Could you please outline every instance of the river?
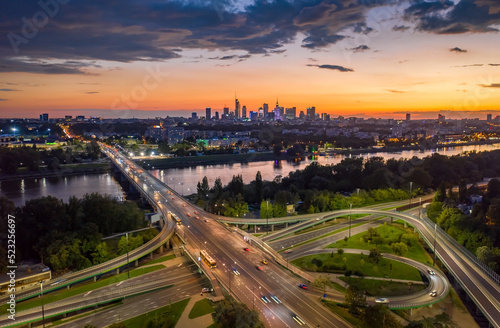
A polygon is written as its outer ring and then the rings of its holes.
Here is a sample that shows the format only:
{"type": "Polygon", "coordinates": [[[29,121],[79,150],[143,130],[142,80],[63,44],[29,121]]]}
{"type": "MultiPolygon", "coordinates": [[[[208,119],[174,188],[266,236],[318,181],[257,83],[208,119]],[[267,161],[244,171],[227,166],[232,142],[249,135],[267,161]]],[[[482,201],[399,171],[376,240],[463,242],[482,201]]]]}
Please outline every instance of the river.
{"type": "MultiPolygon", "coordinates": [[[[216,178],[220,177],[224,186],[231,180],[233,175],[241,174],[245,183],[248,183],[255,179],[256,173],[260,171],[264,180],[273,180],[277,175],[286,176],[292,171],[304,168],[314,161],[310,159],[296,163],[283,160],[278,162],[273,161],[245,163],[234,163],[170,169],[156,170],[151,171],[155,176],[167,184],[172,186],[177,192],[184,194],[196,193],[196,184],[206,175],[211,188],[216,178]]],[[[113,177],[111,173],[92,174],[62,177],[56,177],[32,179],[23,179],[0,182],[0,195],[7,197],[18,206],[22,205],[28,200],[50,195],[67,201],[71,195],[80,197],[87,193],[97,192],[109,194],[113,197],[123,197],[124,195],[120,185],[113,177]]],[[[415,150],[396,152],[383,152],[354,155],[351,157],[382,157],[386,159],[412,158],[414,156],[421,158],[428,156],[436,152],[448,156],[460,154],[465,151],[488,151],[500,149],[500,144],[492,144],[488,145],[482,145],[462,146],[421,151],[415,150]]],[[[322,164],[336,164],[350,155],[338,155],[334,156],[318,156],[316,160],[322,164]]]]}

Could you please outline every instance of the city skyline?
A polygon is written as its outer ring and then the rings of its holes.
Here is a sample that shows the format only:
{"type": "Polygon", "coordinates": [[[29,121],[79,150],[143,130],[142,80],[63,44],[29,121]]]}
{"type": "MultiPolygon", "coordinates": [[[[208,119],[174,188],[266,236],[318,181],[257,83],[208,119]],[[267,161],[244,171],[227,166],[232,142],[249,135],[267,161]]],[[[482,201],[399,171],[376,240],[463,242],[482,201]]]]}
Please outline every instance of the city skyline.
{"type": "Polygon", "coordinates": [[[41,3],[16,2],[7,6],[0,32],[5,36],[0,44],[0,114],[2,118],[22,117],[35,118],[42,113],[49,113],[52,118],[74,115],[121,117],[189,116],[194,110],[202,117],[207,106],[220,113],[226,106],[235,111],[234,97],[236,92],[241,112],[244,105],[248,114],[268,102],[272,111],[276,98],[284,108],[296,107],[298,113],[314,105],[316,112],[330,115],[404,118],[407,112],[414,118],[436,118],[439,113],[451,118],[477,117],[483,119],[489,114],[498,115],[500,56],[497,45],[500,20],[500,4],[487,0],[396,1],[392,0],[368,1],[216,1],[206,5],[193,1],[152,1],[145,4],[133,0],[119,8],[107,3],[49,0],[41,3]]]}

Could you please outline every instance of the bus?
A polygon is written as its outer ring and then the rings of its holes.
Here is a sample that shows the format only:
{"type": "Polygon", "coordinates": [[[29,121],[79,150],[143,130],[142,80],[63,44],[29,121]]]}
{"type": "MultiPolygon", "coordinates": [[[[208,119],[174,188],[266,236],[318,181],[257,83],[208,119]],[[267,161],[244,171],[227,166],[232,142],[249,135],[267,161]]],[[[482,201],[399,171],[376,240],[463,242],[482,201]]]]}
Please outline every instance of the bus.
{"type": "Polygon", "coordinates": [[[176,225],[181,225],[181,220],[173,213],[171,213],[172,219],[178,224],[176,225]]]}
{"type": "Polygon", "coordinates": [[[216,267],[216,263],[214,259],[204,250],[201,250],[200,252],[200,256],[203,261],[211,268],[215,268],[216,267]]]}

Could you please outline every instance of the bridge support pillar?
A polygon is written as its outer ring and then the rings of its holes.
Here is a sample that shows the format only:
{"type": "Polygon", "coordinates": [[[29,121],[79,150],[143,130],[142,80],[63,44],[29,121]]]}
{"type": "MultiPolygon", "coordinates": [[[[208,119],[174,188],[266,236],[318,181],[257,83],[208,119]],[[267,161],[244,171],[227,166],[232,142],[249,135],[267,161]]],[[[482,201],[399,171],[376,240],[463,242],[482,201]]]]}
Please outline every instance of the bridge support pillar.
{"type": "Polygon", "coordinates": [[[139,259],[135,260],[135,266],[136,268],[139,264],[138,260],[139,259]]]}
{"type": "Polygon", "coordinates": [[[94,276],[94,282],[98,281],[97,280],[97,276],[94,276]]]}
{"type": "Polygon", "coordinates": [[[32,324],[31,323],[27,323],[27,328],[31,328],[32,326],[32,324]]]}
{"type": "Polygon", "coordinates": [[[409,316],[412,316],[412,312],[413,308],[408,309],[410,310],[409,314],[411,315],[409,316]]]}
{"type": "Polygon", "coordinates": [[[288,228],[288,222],[285,223],[285,228],[288,228]]]}
{"type": "Polygon", "coordinates": [[[257,225],[254,225],[254,233],[257,233],[257,225]]]}
{"type": "Polygon", "coordinates": [[[163,249],[164,247],[165,246],[161,245],[159,250],[159,254],[163,254],[163,249]]]}
{"type": "Polygon", "coordinates": [[[119,268],[116,269],[116,274],[118,275],[120,272],[119,268]]]}
{"type": "Polygon", "coordinates": [[[63,316],[63,318],[66,318],[67,317],[67,313],[64,313],[63,316]]]}
{"type": "Polygon", "coordinates": [[[274,225],[271,225],[271,230],[273,233],[274,229],[274,225]]]}
{"type": "Polygon", "coordinates": [[[235,226],[238,230],[239,226],[237,223],[235,226]]]}
{"type": "Polygon", "coordinates": [[[151,256],[149,256],[151,261],[153,258],[153,252],[152,251],[149,255],[151,256]]]}
{"type": "Polygon", "coordinates": [[[477,316],[482,315],[482,313],[479,308],[479,307],[476,306],[476,311],[475,311],[477,316]]]}
{"type": "Polygon", "coordinates": [[[71,286],[72,285],[67,285],[67,289],[69,290],[71,286]]]}

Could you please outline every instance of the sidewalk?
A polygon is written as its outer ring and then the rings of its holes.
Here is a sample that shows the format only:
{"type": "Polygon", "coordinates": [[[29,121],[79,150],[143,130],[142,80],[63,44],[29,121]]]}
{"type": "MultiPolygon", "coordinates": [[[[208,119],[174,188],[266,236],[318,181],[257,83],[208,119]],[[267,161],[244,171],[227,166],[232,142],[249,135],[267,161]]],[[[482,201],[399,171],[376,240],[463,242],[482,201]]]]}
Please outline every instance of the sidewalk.
{"type": "Polygon", "coordinates": [[[178,328],[190,328],[194,327],[201,328],[205,328],[213,324],[212,313],[208,314],[192,319],[189,318],[189,314],[191,311],[195,303],[205,298],[206,297],[199,294],[195,294],[197,295],[192,296],[184,311],[178,321],[175,327],[178,328]]]}

